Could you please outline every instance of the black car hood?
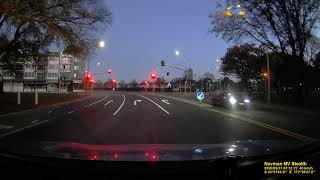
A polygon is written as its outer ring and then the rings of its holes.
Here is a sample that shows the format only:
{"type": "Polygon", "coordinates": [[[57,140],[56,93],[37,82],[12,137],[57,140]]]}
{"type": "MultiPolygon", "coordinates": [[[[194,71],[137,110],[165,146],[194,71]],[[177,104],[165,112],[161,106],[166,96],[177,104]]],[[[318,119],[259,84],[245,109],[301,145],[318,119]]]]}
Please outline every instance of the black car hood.
{"type": "Polygon", "coordinates": [[[5,153],[23,155],[41,157],[48,157],[74,159],[93,160],[122,161],[176,161],[203,160],[214,159],[225,156],[240,155],[245,157],[265,155],[291,151],[309,144],[308,142],[294,141],[262,140],[241,140],[224,143],[214,144],[139,144],[117,145],[95,145],[70,142],[6,142],[0,141],[0,153],[5,153]]]}

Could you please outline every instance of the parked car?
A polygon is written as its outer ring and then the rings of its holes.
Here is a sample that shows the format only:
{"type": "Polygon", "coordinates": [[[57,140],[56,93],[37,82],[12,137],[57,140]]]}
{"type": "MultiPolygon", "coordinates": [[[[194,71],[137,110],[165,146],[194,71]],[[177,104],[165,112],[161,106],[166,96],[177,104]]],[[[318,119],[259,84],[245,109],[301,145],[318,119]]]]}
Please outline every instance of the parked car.
{"type": "Polygon", "coordinates": [[[217,91],[213,93],[212,98],[211,96],[212,105],[218,105],[226,107],[230,107],[237,108],[237,107],[242,108],[246,108],[250,107],[251,101],[251,100],[248,94],[244,92],[240,92],[222,91],[217,91]]]}

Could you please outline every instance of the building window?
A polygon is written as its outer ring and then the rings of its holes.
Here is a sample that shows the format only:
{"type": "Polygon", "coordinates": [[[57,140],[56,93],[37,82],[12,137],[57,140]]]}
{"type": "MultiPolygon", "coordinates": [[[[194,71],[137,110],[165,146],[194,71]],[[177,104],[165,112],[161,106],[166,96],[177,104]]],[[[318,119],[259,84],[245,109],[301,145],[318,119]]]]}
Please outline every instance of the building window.
{"type": "Polygon", "coordinates": [[[30,77],[34,77],[34,72],[25,72],[24,75],[24,77],[28,77],[26,78],[30,77]]]}
{"type": "Polygon", "coordinates": [[[74,78],[78,77],[77,76],[76,72],[75,74],[74,72],[74,78]]]}
{"type": "Polygon", "coordinates": [[[37,73],[37,78],[40,79],[45,79],[45,73],[37,73]]]}
{"type": "Polygon", "coordinates": [[[79,70],[81,68],[78,66],[74,66],[74,70],[79,70]]]}
{"type": "Polygon", "coordinates": [[[58,69],[59,65],[55,64],[49,64],[48,67],[48,69],[58,69]]]}
{"type": "Polygon", "coordinates": [[[33,64],[27,63],[26,65],[25,63],[25,68],[28,69],[33,69],[34,68],[33,64]]]}
{"type": "Polygon", "coordinates": [[[61,69],[70,70],[70,65],[60,65],[60,67],[61,69]]]}
{"type": "Polygon", "coordinates": [[[58,73],[48,73],[48,78],[57,78],[58,77],[58,73]]]}

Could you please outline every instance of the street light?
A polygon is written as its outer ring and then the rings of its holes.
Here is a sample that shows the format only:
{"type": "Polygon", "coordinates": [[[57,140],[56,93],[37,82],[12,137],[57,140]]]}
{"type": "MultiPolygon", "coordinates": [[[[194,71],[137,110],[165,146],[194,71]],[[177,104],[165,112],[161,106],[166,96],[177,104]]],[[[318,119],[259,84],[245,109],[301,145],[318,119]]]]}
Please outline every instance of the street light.
{"type": "Polygon", "coordinates": [[[177,56],[181,55],[180,54],[179,50],[175,50],[175,55],[177,56]]]}
{"type": "MultiPolygon", "coordinates": [[[[188,61],[186,57],[184,56],[185,67],[184,70],[185,78],[184,93],[186,93],[187,89],[186,91],[187,81],[187,76],[186,72],[187,66],[186,68],[187,64],[187,60],[188,61]]],[[[180,56],[180,51],[179,50],[175,50],[175,54],[176,56],[180,56]]]]}
{"type": "Polygon", "coordinates": [[[105,42],[104,41],[100,41],[99,44],[100,49],[101,48],[105,47],[105,42]]]}

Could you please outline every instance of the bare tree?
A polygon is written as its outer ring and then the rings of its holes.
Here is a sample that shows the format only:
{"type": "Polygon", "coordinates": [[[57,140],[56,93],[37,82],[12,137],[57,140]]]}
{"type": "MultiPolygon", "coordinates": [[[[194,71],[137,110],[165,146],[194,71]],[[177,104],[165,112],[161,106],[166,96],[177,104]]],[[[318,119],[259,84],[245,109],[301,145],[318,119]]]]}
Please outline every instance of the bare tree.
{"type": "Polygon", "coordinates": [[[66,52],[78,56],[87,56],[95,48],[97,40],[96,32],[107,28],[111,23],[111,13],[104,1],[90,0],[25,0],[21,1],[11,0],[0,0],[0,57],[1,65],[12,70],[17,61],[26,60],[30,60],[29,58],[45,54],[51,46],[63,46],[66,52]]]}
{"type": "Polygon", "coordinates": [[[220,6],[222,9],[216,13],[211,15],[213,28],[210,30],[227,41],[249,41],[266,46],[274,52],[281,52],[287,55],[290,55],[301,61],[304,61],[306,47],[310,40],[312,32],[317,28],[318,28],[320,15],[320,0],[251,0],[241,1],[240,6],[241,16],[236,15],[236,11],[232,12],[232,10],[237,10],[236,2],[240,2],[235,0],[230,2],[230,0],[226,1],[226,6],[220,6]],[[230,14],[225,14],[227,10],[230,14]]]}
{"type": "Polygon", "coordinates": [[[203,75],[203,78],[211,79],[213,81],[215,78],[213,73],[209,72],[205,72],[203,75]]]}

